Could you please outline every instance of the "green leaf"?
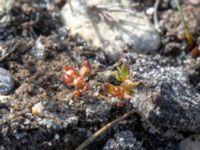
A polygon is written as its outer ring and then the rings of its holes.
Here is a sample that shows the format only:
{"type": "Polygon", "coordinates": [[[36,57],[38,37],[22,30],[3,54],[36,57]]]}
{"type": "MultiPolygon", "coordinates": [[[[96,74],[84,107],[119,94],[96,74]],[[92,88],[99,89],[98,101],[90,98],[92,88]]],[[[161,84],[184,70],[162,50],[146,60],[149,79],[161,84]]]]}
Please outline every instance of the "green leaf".
{"type": "Polygon", "coordinates": [[[127,64],[123,63],[121,67],[117,67],[117,71],[114,72],[115,77],[118,81],[122,81],[126,80],[129,76],[130,72],[129,66],[127,64]]]}

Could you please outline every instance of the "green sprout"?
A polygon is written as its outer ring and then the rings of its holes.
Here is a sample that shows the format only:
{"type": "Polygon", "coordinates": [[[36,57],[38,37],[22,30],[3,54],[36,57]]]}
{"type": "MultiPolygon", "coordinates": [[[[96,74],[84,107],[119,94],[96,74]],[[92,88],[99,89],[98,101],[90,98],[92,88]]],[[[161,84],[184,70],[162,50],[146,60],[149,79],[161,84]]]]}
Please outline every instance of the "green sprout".
{"type": "Polygon", "coordinates": [[[119,81],[124,81],[129,78],[130,70],[129,66],[126,64],[124,63],[120,66],[122,67],[117,67],[117,71],[114,72],[114,74],[115,78],[119,81]]]}
{"type": "Polygon", "coordinates": [[[115,78],[119,81],[121,82],[119,86],[108,83],[105,83],[104,86],[105,91],[109,94],[115,97],[117,97],[121,99],[130,99],[132,94],[133,94],[134,89],[142,83],[139,81],[133,81],[129,79],[130,75],[130,69],[128,65],[128,64],[123,63],[121,66],[122,67],[117,67],[117,69],[114,73],[115,78]]]}

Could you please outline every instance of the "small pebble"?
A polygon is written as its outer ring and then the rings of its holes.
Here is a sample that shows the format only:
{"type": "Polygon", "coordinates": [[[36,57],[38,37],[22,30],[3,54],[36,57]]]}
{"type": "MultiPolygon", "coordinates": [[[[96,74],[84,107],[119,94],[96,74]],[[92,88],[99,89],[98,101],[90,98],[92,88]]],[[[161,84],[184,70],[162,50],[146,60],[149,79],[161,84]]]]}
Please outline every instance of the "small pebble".
{"type": "Polygon", "coordinates": [[[34,116],[37,115],[41,115],[43,113],[44,109],[44,107],[42,103],[40,102],[36,104],[32,107],[32,113],[34,116]]]}
{"type": "Polygon", "coordinates": [[[146,10],[146,14],[150,16],[154,14],[155,10],[154,7],[151,7],[146,10]]]}
{"type": "Polygon", "coordinates": [[[14,86],[14,80],[12,76],[9,71],[5,70],[4,68],[0,68],[0,94],[6,95],[8,94],[13,90],[14,86]]]}
{"type": "Polygon", "coordinates": [[[45,47],[44,44],[43,44],[41,39],[43,38],[41,37],[40,37],[36,40],[35,45],[36,46],[32,49],[32,53],[35,57],[35,58],[39,60],[43,60],[46,56],[45,51],[44,52],[45,47]]]}

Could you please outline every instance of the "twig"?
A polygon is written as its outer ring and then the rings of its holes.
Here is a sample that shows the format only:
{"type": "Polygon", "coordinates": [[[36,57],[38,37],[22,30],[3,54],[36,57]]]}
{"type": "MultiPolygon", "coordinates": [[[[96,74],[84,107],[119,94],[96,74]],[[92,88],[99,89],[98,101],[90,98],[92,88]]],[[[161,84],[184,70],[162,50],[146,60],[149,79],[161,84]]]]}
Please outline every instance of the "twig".
{"type": "Polygon", "coordinates": [[[90,137],[86,140],[80,145],[74,150],[82,150],[90,144],[96,139],[100,136],[104,134],[105,132],[111,128],[116,124],[121,121],[127,118],[133,114],[137,112],[133,109],[133,110],[130,111],[126,113],[122,116],[116,119],[102,127],[101,129],[96,132],[90,137]]]}
{"type": "Polygon", "coordinates": [[[153,18],[155,27],[158,32],[161,32],[158,21],[158,15],[157,14],[158,8],[160,1],[161,0],[156,0],[155,4],[154,5],[154,17],[153,18]]]}

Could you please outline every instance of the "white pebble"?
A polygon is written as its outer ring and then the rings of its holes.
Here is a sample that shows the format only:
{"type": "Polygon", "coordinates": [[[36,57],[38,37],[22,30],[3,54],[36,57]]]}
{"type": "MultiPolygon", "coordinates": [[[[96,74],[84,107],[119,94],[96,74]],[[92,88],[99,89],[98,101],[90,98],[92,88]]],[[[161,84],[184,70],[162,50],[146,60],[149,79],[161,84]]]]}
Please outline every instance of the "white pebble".
{"type": "Polygon", "coordinates": [[[32,107],[32,114],[35,115],[41,115],[42,114],[44,110],[44,106],[43,106],[42,102],[40,102],[36,104],[32,107]]]}
{"type": "Polygon", "coordinates": [[[153,15],[155,11],[154,7],[151,7],[147,9],[146,12],[147,15],[152,16],[153,15]]]}

